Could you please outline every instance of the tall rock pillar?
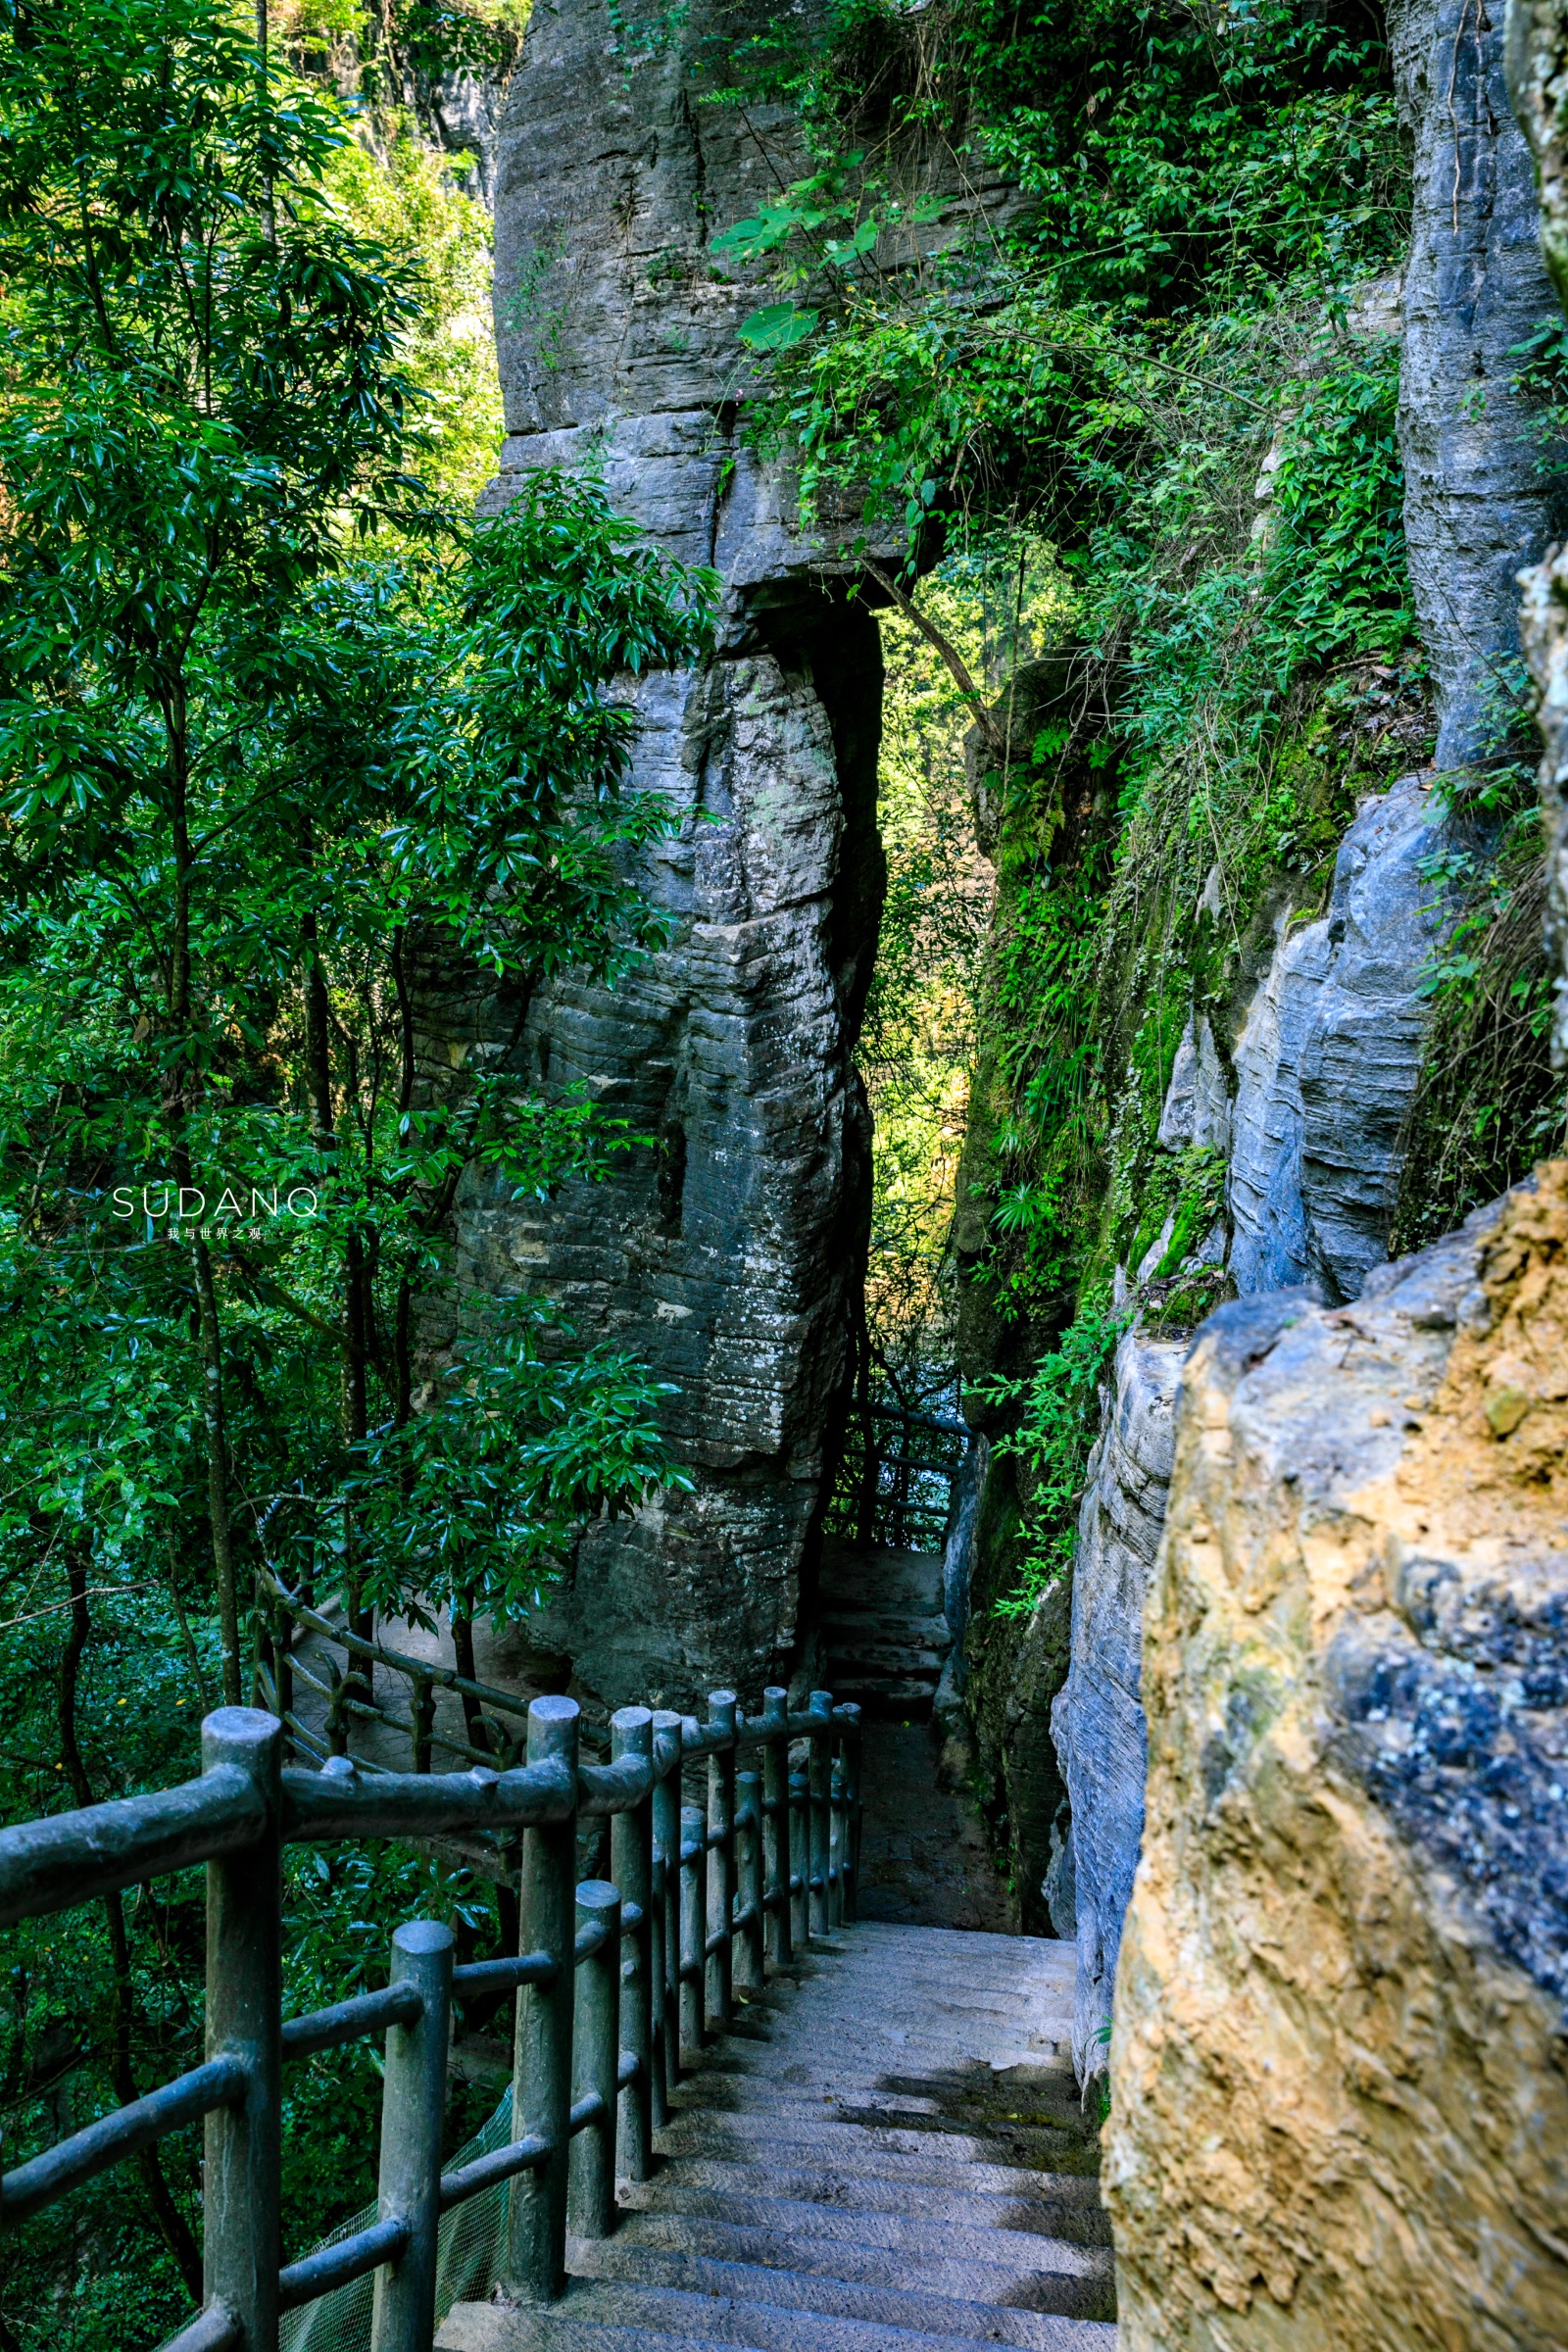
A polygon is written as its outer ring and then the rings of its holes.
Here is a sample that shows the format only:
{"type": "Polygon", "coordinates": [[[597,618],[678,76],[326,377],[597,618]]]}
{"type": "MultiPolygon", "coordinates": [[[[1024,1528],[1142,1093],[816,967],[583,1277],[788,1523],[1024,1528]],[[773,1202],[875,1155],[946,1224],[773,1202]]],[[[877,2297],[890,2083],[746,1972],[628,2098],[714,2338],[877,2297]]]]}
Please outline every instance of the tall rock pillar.
{"type": "Polygon", "coordinates": [[[736,434],[745,360],[734,330],[760,295],[710,255],[710,236],[806,168],[787,116],[699,104],[690,70],[718,15],[698,0],[676,31],[640,36],[599,0],[535,13],[498,134],[496,316],[509,432],[492,506],[541,466],[597,470],[615,504],[685,561],[713,564],[725,585],[717,656],[702,673],[661,674],[626,689],[641,717],[634,780],[667,794],[681,829],[647,855],[642,880],[671,920],[668,945],[613,990],[565,981],[518,1008],[448,991],[425,1008],[435,1061],[504,1060],[552,1093],[577,1085],[642,1139],[603,1183],[572,1185],[541,1206],[471,1171],[456,1205],[457,1246],[465,1281],[495,1292],[536,1284],[563,1304],[580,1337],[629,1346],[671,1385],[665,1426],[695,1488],[585,1533],[569,1574],[525,1637],[568,1661],[586,1694],[612,1705],[648,1691],[686,1701],[719,1679],[751,1694],[791,1660],[847,1348],[868,1201],[869,1122],[851,1059],[877,935],[885,869],[874,824],[881,677],[876,622],[849,594],[853,573],[795,527],[793,491],[736,434]]]}

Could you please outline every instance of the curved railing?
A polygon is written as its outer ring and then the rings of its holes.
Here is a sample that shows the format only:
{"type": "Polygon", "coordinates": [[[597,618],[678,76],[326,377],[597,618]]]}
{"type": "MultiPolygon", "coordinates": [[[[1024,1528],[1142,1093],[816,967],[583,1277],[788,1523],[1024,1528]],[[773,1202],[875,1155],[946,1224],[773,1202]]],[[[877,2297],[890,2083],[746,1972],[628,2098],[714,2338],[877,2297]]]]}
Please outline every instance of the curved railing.
{"type": "Polygon", "coordinates": [[[855,1914],[859,1817],[859,1711],[814,1691],[803,1712],[772,1688],[760,1716],[746,1717],[728,1690],[710,1694],[708,1721],[630,1706],[612,1717],[609,1761],[583,1759],[575,1701],[544,1696],[526,1705],[523,1762],[452,1774],[369,1772],[342,1753],[317,1771],[284,1766],[285,1724],[263,1709],[220,1708],[202,1724],[202,1776],[177,1788],[0,1831],[0,1925],[54,1912],[203,1862],[208,1870],[205,2063],[0,2177],[0,2222],[22,2220],[167,2133],[205,2117],[203,2310],[164,2352],[277,2352],[280,2315],[374,2271],[372,2352],[430,2352],[435,2325],[437,2228],[443,2213],[504,2180],[513,2182],[500,2282],[516,2301],[549,2302],[564,2289],[565,2232],[603,2236],[613,2224],[616,2172],[643,2180],[683,2057],[729,2023],[734,1995],[855,1914]],[[445,1923],[415,1921],[395,1931],[387,1986],[302,2018],[281,2017],[281,1849],[285,1843],[472,1835],[520,1843],[517,1954],[458,1968],[445,1923]],[[377,2219],[362,2230],[289,2265],[279,2244],[281,2069],[292,2059],[381,2032],[386,2038],[377,2219]],[[452,1999],[516,1990],[512,2142],[454,2172],[441,2169],[452,1999]],[[576,1883],[578,1818],[610,1818],[611,1879],[576,1883]],[[683,1775],[706,1768],[706,1806],[683,1805],[683,1775]]]}
{"type": "MultiPolygon", "coordinates": [[[[515,1762],[525,1747],[528,1700],[438,1662],[409,1654],[339,1625],[265,1570],[258,1572],[258,1624],[257,1688],[270,1709],[283,1721],[296,1753],[319,1760],[348,1753],[353,1731],[378,1724],[407,1740],[413,1771],[430,1773],[437,1754],[503,1768],[515,1762]],[[436,1701],[443,1691],[462,1701],[469,1737],[459,1739],[436,1728],[436,1701]],[[408,1686],[405,1713],[375,1697],[377,1667],[390,1671],[408,1686]],[[320,1726],[309,1726],[296,1710],[297,1685],[302,1683],[321,1700],[320,1726]],[[301,1638],[315,1639],[318,1646],[308,1658],[300,1652],[301,1638]],[[346,1671],[330,1653],[335,1647],[345,1652],[346,1671]]],[[[386,1769],[361,1756],[361,1768],[371,1773],[386,1769]]]]}

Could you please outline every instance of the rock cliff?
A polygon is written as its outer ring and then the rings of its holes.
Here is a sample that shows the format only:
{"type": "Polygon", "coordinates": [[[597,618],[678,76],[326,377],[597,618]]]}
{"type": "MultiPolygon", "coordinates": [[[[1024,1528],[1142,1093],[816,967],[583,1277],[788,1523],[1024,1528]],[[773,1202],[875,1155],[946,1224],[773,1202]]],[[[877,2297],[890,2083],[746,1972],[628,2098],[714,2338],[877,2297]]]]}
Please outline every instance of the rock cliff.
{"type": "MultiPolygon", "coordinates": [[[[1506,20],[1510,93],[1536,161],[1540,180],[1542,247],[1559,298],[1568,308],[1568,148],[1561,99],[1568,82],[1568,12],[1555,0],[1514,0],[1506,20]]],[[[1527,658],[1540,699],[1540,720],[1545,748],[1540,775],[1548,845],[1548,938],[1561,973],[1568,976],[1568,551],[1559,550],[1526,578],[1522,624],[1527,658]]],[[[1557,1063],[1568,1063],[1568,977],[1559,977],[1553,1039],[1557,1063]]]]}
{"type": "Polygon", "coordinates": [[[1120,2266],[1123,2340],[1135,2352],[1334,2344],[1338,2352],[1396,2352],[1441,2344],[1543,2352],[1568,2338],[1568,2199],[1559,2153],[1568,2140],[1568,2087],[1560,2063],[1568,1919],[1568,1164],[1560,1163],[1444,1244],[1371,1276],[1357,1303],[1330,1310],[1295,1293],[1239,1300],[1204,1326],[1183,1378],[1168,1525],[1146,1626],[1144,1691],[1150,1726],[1149,1824],[1118,1972],[1109,2180],[1120,2266]]]}
{"type": "MultiPolygon", "coordinates": [[[[1518,349],[1548,316],[1553,298],[1537,243],[1531,155],[1504,103],[1502,26],[1485,14],[1443,5],[1404,5],[1390,15],[1402,118],[1413,148],[1415,198],[1403,298],[1400,430],[1411,578],[1439,691],[1438,768],[1497,750],[1520,638],[1516,574],[1561,524],[1539,414],[1517,387],[1518,349]]],[[[1243,1297],[1298,1287],[1327,1305],[1355,1298],[1385,1257],[1408,1112],[1420,1070],[1426,1008],[1421,983],[1440,924],[1431,859],[1443,842],[1425,773],[1364,802],[1341,844],[1327,906],[1303,925],[1294,891],[1282,895],[1272,955],[1228,1031],[1218,1011],[1195,1010],[1175,1058],[1157,1140],[1171,1153],[1201,1146],[1227,1155],[1225,1252],[1230,1283],[1243,1297]]],[[[1079,1738],[1070,1774],[1081,1936],[1085,1850],[1117,1855],[1102,1883],[1130,1887],[1140,1821],[1125,1799],[1122,1742],[1097,1752],[1079,1738]]],[[[1568,709],[1568,572],[1560,562],[1531,574],[1525,642],[1549,715],[1568,709]]],[[[1552,48],[1553,10],[1519,7],[1512,38],[1514,82],[1537,91],[1534,134],[1552,187],[1560,43],[1552,48]]],[[[1074,1683],[1102,1706],[1120,1700],[1127,1677],[1102,1661],[1088,1632],[1105,1605],[1102,1547],[1085,1537],[1074,1565],[1074,1683]]],[[[1100,1997],[1105,1952],[1113,1975],[1117,1922],[1098,1913],[1088,1934],[1086,2005],[1100,1997]]],[[[1565,756],[1550,727],[1543,792],[1562,833],[1565,756]]],[[[1094,1511],[1137,1508],[1136,1494],[1117,1498],[1118,1455],[1099,1462],[1094,1511]]],[[[1560,932],[1568,867],[1559,848],[1555,902],[1560,932]]],[[[1118,1381],[1111,1423],[1126,1409],[1118,1381]]]]}
{"type": "Polygon", "coordinates": [[[1141,1688],[1144,1606],[1164,1518],[1174,1438],[1172,1415],[1186,1342],[1149,1341],[1129,1331],[1118,1347],[1106,1425],[1092,1456],[1075,1552],[1070,1659],[1067,1679],[1052,1709],[1052,1732],[1071,1806],[1074,1931],[1078,1949],[1072,2043],[1074,2071],[1082,2087],[1109,2070],[1107,2039],[1119,1943],[1143,1832],[1146,1740],[1141,1688]]]}
{"type": "Polygon", "coordinates": [[[1402,1128],[1419,1068],[1426,1014],[1420,984],[1438,932],[1434,887],[1423,871],[1436,847],[1426,778],[1410,777],[1363,805],[1339,851],[1330,902],[1321,918],[1293,927],[1287,909],[1274,955],[1234,1047],[1235,1098],[1221,1116],[1231,1147],[1227,1202],[1233,1227],[1229,1265],[1242,1294],[1304,1284],[1330,1302],[1357,1296],[1368,1269],[1385,1259],[1402,1128]]]}
{"type": "Polygon", "coordinates": [[[777,113],[693,106],[691,59],[711,27],[700,7],[634,60],[619,49],[612,10],[590,4],[534,14],[496,143],[496,316],[509,434],[491,503],[539,466],[596,469],[621,509],[687,561],[714,565],[724,583],[718,657],[704,673],[647,679],[632,696],[642,723],[633,782],[666,794],[681,829],[648,858],[645,884],[670,923],[667,946],[612,992],[562,982],[522,1007],[450,989],[427,992],[423,1014],[433,1067],[501,1059],[553,1092],[580,1087],[645,1142],[603,1184],[570,1186],[546,1207],[516,1202],[473,1172],[457,1201],[456,1242],[465,1280],[490,1290],[537,1282],[563,1303],[580,1335],[627,1343],[674,1386],[669,1436],[696,1488],[586,1534],[569,1580],[526,1637],[610,1705],[652,1690],[689,1701],[715,1680],[754,1690],[790,1663],[863,1244],[869,1134],[852,1055],[877,933],[884,869],[873,817],[882,674],[875,619],[845,597],[845,573],[793,525],[794,494],[734,433],[741,363],[735,327],[758,298],[708,251],[711,225],[744,215],[799,163],[791,122],[777,113]]]}
{"type": "Polygon", "coordinates": [[[1406,480],[1405,526],[1412,587],[1439,692],[1438,767],[1453,767],[1495,749],[1506,728],[1519,644],[1517,575],[1565,526],[1560,456],[1544,445],[1539,405],[1519,390],[1520,349],[1556,313],[1537,235],[1536,195],[1529,152],[1510,109],[1504,78],[1502,12],[1464,0],[1401,0],[1388,12],[1402,123],[1414,153],[1412,239],[1404,280],[1400,441],[1406,480]]]}

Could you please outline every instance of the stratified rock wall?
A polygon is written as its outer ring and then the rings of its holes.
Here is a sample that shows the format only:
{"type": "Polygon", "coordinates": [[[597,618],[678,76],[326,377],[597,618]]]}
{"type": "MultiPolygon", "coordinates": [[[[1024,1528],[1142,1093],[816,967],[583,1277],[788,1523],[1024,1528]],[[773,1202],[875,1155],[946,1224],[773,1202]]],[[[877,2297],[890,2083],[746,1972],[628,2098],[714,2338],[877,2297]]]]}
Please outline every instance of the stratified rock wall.
{"type": "Polygon", "coordinates": [[[864,1245],[870,1128],[851,1058],[877,935],[884,871],[874,819],[881,673],[876,624],[823,554],[793,528],[794,495],[734,434],[744,359],[734,328],[759,297],[709,255],[709,234],[802,167],[788,120],[693,105],[690,57],[719,21],[699,5],[633,57],[602,0],[534,13],[498,138],[496,315],[509,433],[491,506],[541,466],[598,470],[616,505],[687,561],[714,564],[725,583],[718,658],[702,673],[645,679],[632,696],[642,723],[633,781],[667,794],[681,830],[648,857],[644,880],[672,922],[668,946],[613,991],[564,982],[522,1008],[437,991],[422,1008],[432,1065],[502,1059],[553,1093],[579,1086],[643,1138],[604,1183],[572,1185],[545,1207],[472,1172],[456,1204],[459,1268],[467,1283],[496,1292],[536,1283],[564,1304],[581,1337],[628,1345],[672,1385],[667,1431],[696,1487],[585,1535],[569,1581],[526,1631],[529,1644],[569,1665],[586,1693],[612,1704],[651,1692],[690,1702],[717,1680],[748,1693],[791,1664],[864,1245]]]}
{"type": "Polygon", "coordinates": [[[1143,1830],[1146,1740],[1141,1687],[1144,1603],[1161,1533],[1174,1446],[1173,1411],[1186,1343],[1146,1339],[1129,1331],[1119,1343],[1105,1427],[1091,1458],[1073,1567],[1070,1663],[1067,1679],[1052,1709],[1052,1731],[1071,1805],[1071,1858],[1078,1951],[1072,2047],[1075,2073],[1082,2087],[1108,2071],[1107,2037],[1123,1919],[1130,1899],[1143,1830]]]}
{"type": "MultiPolygon", "coordinates": [[[[1548,864],[1548,942],[1559,969],[1553,1040],[1558,1065],[1568,1064],[1568,551],[1559,550],[1526,578],[1521,625],[1527,659],[1540,698],[1540,720],[1544,746],[1540,777],[1546,828],[1548,864]]],[[[1508,81],[1516,113],[1530,142],[1540,176],[1542,248],[1558,296],[1568,308],[1568,18],[1563,0],[1511,0],[1507,21],[1508,81]]]]}
{"type": "Polygon", "coordinates": [[[1411,247],[1405,275],[1400,441],[1406,479],[1405,525],[1413,591],[1440,696],[1439,768],[1452,768],[1496,747],[1495,706],[1508,700],[1518,648],[1516,574],[1564,529],[1560,485],[1546,473],[1539,412],[1512,387],[1521,368],[1517,348],[1557,312],[1538,246],[1535,188],[1529,154],[1512,116],[1504,83],[1502,9],[1484,0],[1396,0],[1388,12],[1402,122],[1413,143],[1415,191],[1411,247]]]}
{"type": "Polygon", "coordinates": [[[1228,1203],[1233,1229],[1229,1271],[1242,1294],[1306,1284],[1328,1302],[1355,1297],[1369,1268],[1385,1259],[1403,1124],[1419,1071],[1426,1009],[1420,983],[1436,938],[1435,886],[1423,871],[1437,845],[1425,780],[1412,776],[1363,805],[1340,848],[1330,905],[1323,917],[1283,934],[1234,1050],[1237,1090],[1227,1122],[1231,1142],[1228,1203]]]}

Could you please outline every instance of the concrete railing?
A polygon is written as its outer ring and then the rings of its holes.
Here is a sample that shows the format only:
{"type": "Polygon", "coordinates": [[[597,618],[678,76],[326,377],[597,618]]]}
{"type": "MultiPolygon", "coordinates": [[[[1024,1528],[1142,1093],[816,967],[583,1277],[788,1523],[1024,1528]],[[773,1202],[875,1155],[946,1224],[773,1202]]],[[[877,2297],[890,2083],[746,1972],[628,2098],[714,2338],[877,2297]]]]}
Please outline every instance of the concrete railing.
{"type": "Polygon", "coordinates": [[[727,1690],[710,1694],[708,1721],[629,1706],[612,1717],[609,1761],[579,1755],[579,1708],[568,1697],[539,1697],[526,1707],[525,1761],[507,1770],[369,1775],[341,1754],[317,1771],[284,1767],[284,1724],[262,1709],[220,1708],[202,1724],[202,1776],[168,1791],[108,1803],[0,1831],[0,1925],[60,1910],[202,1862],[208,1871],[205,2063],[2,2176],[0,2222],[19,2222],[162,2136],[204,2117],[204,2310],[164,2352],[277,2352],[280,2315],[373,2271],[372,2352],[431,2352],[435,2322],[437,2226],[443,2213],[504,2180],[513,2182],[501,2284],[518,2302],[550,2302],[564,2290],[565,2234],[603,2235],[613,2226],[616,2176],[643,2180],[683,2057],[729,2024],[734,1995],[855,1914],[859,1813],[859,1711],[814,1691],[802,1712],[776,1688],[751,1719],[727,1690]],[[445,1922],[412,1921],[393,1934],[388,1985],[305,2017],[281,2016],[281,1849],[286,1843],[473,1835],[520,1840],[518,1952],[461,1968],[445,1922]],[[384,2032],[385,2058],[377,2220],[294,2264],[283,2264],[279,2228],[282,2068],[292,2059],[384,2032]],[[452,1999],[516,1991],[512,2143],[453,2172],[441,2169],[452,1999]],[[579,1818],[610,1817],[611,1879],[576,1882],[579,1818]],[[705,1767],[706,1806],[682,1805],[684,1774],[705,1767]]]}

